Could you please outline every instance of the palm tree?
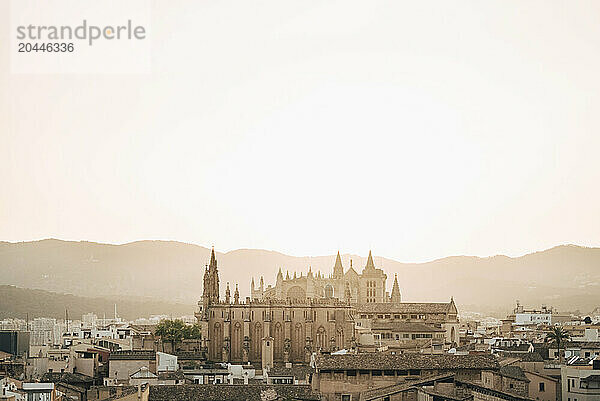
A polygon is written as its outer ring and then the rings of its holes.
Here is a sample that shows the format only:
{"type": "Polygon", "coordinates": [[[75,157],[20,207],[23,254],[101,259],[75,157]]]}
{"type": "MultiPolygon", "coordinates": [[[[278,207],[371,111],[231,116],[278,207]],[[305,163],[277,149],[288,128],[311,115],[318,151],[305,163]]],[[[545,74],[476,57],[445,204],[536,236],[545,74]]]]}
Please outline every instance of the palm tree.
{"type": "Polygon", "coordinates": [[[556,345],[558,349],[559,357],[559,364],[562,364],[562,359],[561,348],[564,349],[567,342],[570,338],[569,333],[562,328],[563,327],[556,326],[548,333],[546,338],[552,343],[556,345]]]}

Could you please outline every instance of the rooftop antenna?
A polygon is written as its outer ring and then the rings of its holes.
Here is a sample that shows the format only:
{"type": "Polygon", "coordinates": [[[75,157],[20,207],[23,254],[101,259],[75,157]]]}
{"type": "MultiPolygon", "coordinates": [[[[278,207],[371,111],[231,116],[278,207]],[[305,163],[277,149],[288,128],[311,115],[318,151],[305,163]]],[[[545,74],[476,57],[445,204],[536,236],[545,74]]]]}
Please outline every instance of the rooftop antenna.
{"type": "Polygon", "coordinates": [[[117,306],[115,302],[114,307],[114,318],[116,322],[117,319],[117,306]]]}
{"type": "Polygon", "coordinates": [[[69,332],[69,326],[68,313],[68,309],[65,309],[65,318],[67,333],[69,332]]]}

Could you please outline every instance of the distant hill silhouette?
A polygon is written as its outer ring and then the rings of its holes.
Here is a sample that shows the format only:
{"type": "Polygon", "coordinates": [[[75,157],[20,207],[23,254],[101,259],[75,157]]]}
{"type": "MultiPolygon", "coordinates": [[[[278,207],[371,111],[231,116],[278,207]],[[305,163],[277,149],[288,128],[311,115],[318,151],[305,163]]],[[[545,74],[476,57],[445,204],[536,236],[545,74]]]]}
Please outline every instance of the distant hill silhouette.
{"type": "MultiPolygon", "coordinates": [[[[195,304],[201,295],[204,265],[208,262],[210,250],[201,246],[171,241],[142,241],[119,245],[66,241],[50,239],[33,242],[0,243],[0,283],[90,297],[141,296],[176,303],[195,304]]],[[[376,265],[383,268],[388,275],[388,288],[392,284],[393,274],[397,272],[403,299],[414,301],[444,301],[453,296],[458,304],[472,310],[504,313],[512,308],[517,299],[526,305],[538,307],[543,304],[565,310],[590,311],[600,304],[600,248],[589,248],[571,245],[564,245],[518,257],[496,256],[483,258],[468,256],[454,256],[423,263],[403,263],[375,256],[376,265]]],[[[221,292],[224,293],[226,282],[231,282],[231,292],[238,282],[242,299],[249,295],[250,280],[254,276],[257,286],[260,275],[264,276],[265,286],[274,282],[278,268],[288,271],[306,274],[310,264],[315,274],[318,270],[329,275],[336,257],[333,249],[331,255],[314,257],[295,257],[272,251],[242,249],[224,253],[217,253],[221,282],[221,292]]],[[[367,255],[360,256],[343,254],[344,269],[348,269],[351,258],[356,271],[362,271],[367,255]]]]}
{"type": "Polygon", "coordinates": [[[65,310],[68,310],[69,319],[81,319],[84,313],[93,312],[100,316],[114,317],[114,305],[117,304],[117,315],[129,321],[139,317],[148,317],[154,314],[158,315],[163,314],[178,317],[185,315],[192,315],[194,311],[194,305],[175,304],[161,301],[140,299],[135,301],[116,297],[111,299],[82,297],[39,290],[19,288],[14,286],[0,285],[0,319],[7,318],[19,318],[52,317],[60,319],[65,319],[65,310]]]}

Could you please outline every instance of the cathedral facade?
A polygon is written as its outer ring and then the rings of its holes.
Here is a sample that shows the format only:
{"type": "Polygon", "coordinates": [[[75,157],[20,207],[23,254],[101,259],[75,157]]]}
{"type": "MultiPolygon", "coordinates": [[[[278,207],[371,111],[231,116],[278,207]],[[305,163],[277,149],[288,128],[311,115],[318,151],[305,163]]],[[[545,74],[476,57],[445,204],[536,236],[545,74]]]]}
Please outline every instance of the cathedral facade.
{"type": "Polygon", "coordinates": [[[358,325],[364,333],[364,328],[405,324],[427,325],[444,332],[448,344],[456,343],[458,324],[458,312],[452,299],[449,303],[402,303],[397,276],[394,280],[391,295],[386,292],[386,276],[383,270],[375,267],[371,251],[360,275],[351,265],[345,273],[338,252],[331,276],[314,275],[310,270],[306,276],[284,278],[280,269],[276,279],[276,284],[265,289],[262,277],[258,288],[252,283],[251,296],[241,301],[237,284],[232,298],[228,282],[224,298],[220,296],[219,279],[217,260],[213,248],[210,262],[204,273],[204,289],[196,316],[202,332],[202,344],[210,361],[221,362],[261,364],[265,367],[283,363],[308,363],[314,352],[330,352],[357,347],[358,325]]]}

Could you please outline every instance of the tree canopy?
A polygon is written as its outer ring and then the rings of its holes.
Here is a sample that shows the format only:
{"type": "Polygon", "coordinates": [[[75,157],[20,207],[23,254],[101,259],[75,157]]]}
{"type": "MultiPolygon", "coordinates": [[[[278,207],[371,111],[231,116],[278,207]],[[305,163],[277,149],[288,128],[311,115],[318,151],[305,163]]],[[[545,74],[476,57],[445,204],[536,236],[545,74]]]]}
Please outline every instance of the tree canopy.
{"type": "Polygon", "coordinates": [[[173,345],[173,349],[175,349],[175,345],[185,339],[201,339],[201,333],[200,326],[197,324],[188,325],[179,319],[171,320],[166,319],[160,321],[155,330],[155,335],[159,336],[165,342],[169,342],[173,345]]]}

